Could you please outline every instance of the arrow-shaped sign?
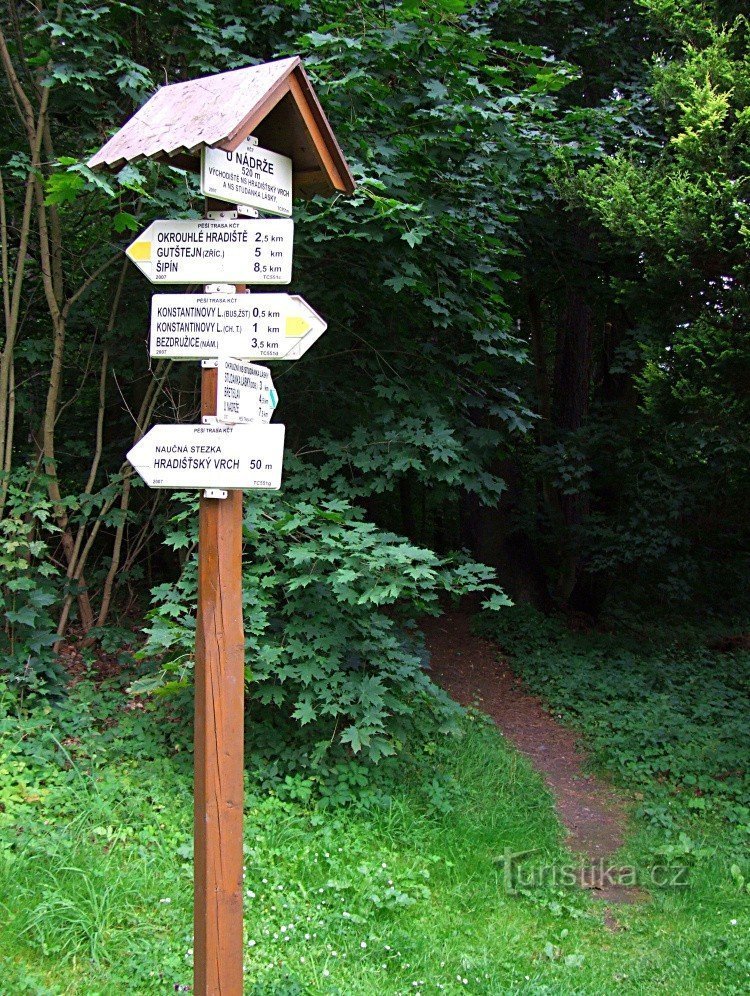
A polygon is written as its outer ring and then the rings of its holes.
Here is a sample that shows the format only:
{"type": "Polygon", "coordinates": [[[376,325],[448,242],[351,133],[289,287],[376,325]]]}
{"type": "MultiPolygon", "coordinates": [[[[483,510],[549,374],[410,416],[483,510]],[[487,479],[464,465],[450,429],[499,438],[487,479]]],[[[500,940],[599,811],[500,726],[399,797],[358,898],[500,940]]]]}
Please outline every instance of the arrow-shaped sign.
{"type": "Polygon", "coordinates": [[[278,403],[278,399],[270,372],[267,368],[232,358],[223,357],[218,362],[217,402],[216,417],[218,422],[229,424],[268,423],[278,403]]]}
{"type": "Polygon", "coordinates": [[[176,424],[154,426],[127,454],[127,458],[148,485],[155,488],[242,488],[278,490],[281,483],[285,426],[277,424],[234,425],[230,426],[176,424]]]}
{"type": "Polygon", "coordinates": [[[181,284],[219,282],[255,284],[290,283],[293,251],[293,223],[291,219],[213,220],[163,220],[152,223],[126,250],[127,255],[152,283],[181,284]]]}
{"type": "Polygon", "coordinates": [[[150,356],[177,359],[215,358],[220,354],[249,360],[299,359],[326,330],[327,325],[300,296],[279,293],[229,294],[156,294],[152,298],[150,341],[150,356]]]}

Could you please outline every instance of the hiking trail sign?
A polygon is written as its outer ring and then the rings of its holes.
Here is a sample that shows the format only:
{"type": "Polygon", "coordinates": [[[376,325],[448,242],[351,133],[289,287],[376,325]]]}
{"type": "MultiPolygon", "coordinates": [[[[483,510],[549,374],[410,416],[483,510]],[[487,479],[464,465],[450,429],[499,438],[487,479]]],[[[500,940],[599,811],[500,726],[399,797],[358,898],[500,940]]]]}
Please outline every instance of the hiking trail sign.
{"type": "Polygon", "coordinates": [[[258,147],[256,139],[248,138],[234,151],[203,147],[201,161],[201,190],[204,194],[231,203],[248,206],[277,215],[292,216],[292,158],[258,147]]]}
{"type": "Polygon", "coordinates": [[[212,488],[221,489],[244,488],[275,490],[281,487],[281,480],[285,427],[279,424],[231,425],[214,425],[175,424],[154,426],[127,454],[127,459],[151,488],[212,488]]]}
{"type": "Polygon", "coordinates": [[[216,418],[218,422],[228,424],[269,423],[278,401],[270,371],[265,367],[241,361],[232,357],[219,357],[218,362],[217,401],[216,418]]]}
{"type": "Polygon", "coordinates": [[[217,281],[248,284],[289,283],[291,279],[294,225],[291,219],[209,219],[205,220],[161,220],[153,222],[126,250],[128,257],[152,283],[190,284],[217,281]]]}
{"type": "Polygon", "coordinates": [[[151,357],[185,360],[217,357],[221,354],[248,360],[299,359],[327,329],[325,321],[299,296],[281,293],[225,294],[177,294],[153,294],[151,307],[150,352],[151,357]]]}
{"type": "Polygon", "coordinates": [[[291,197],[354,192],[352,174],[298,56],[161,87],[88,162],[88,167],[117,170],[142,158],[201,173],[205,192],[217,199],[206,203],[207,220],[156,221],[125,251],[140,271],[154,284],[233,284],[237,295],[217,286],[215,294],[155,295],[151,323],[151,354],[169,359],[204,359],[201,381],[201,425],[157,425],[134,445],[127,458],[150,487],[202,488],[199,510],[198,589],[195,647],[194,832],[194,996],[241,996],[243,989],[243,859],[243,809],[245,648],[243,626],[243,488],[275,489],[280,486],[285,426],[266,423],[276,399],[271,379],[257,372],[246,359],[297,359],[324,333],[326,325],[299,296],[282,294],[243,294],[248,284],[287,284],[291,279],[293,224],[291,218],[247,220],[231,215],[238,204],[281,215],[291,214],[291,197]],[[247,402],[262,421],[229,425],[217,422],[217,413],[235,418],[247,402]]]}

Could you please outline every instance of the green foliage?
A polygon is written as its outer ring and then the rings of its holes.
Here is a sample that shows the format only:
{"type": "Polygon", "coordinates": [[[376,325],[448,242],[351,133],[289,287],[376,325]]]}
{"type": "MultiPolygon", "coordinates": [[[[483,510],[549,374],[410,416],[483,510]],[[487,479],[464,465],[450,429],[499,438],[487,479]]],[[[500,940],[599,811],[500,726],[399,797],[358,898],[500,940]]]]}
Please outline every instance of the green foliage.
{"type": "Polygon", "coordinates": [[[305,60],[360,185],[351,199],[309,205],[298,212],[300,286],[324,313],[337,316],[324,342],[285,378],[283,418],[307,426],[303,451],[323,479],[340,471],[365,499],[378,495],[377,520],[430,542],[433,515],[445,523],[443,549],[461,544],[457,523],[461,490],[466,489],[493,504],[504,486],[492,463],[499,448],[528,431],[534,417],[517,390],[519,362],[526,361],[526,349],[513,328],[507,291],[518,277],[514,264],[519,248],[515,227],[519,213],[529,206],[525,169],[531,155],[530,121],[545,117],[554,85],[569,78],[567,68],[520,44],[510,59],[491,35],[485,13],[474,8],[460,21],[435,6],[389,4],[355,13],[328,7],[322,20],[290,46],[307,52],[305,60]],[[398,492],[408,486],[419,527],[404,517],[398,492]],[[378,287],[363,299],[362,285],[378,287]]]}
{"type": "Polygon", "coordinates": [[[619,241],[638,240],[648,270],[693,269],[694,278],[707,270],[715,272],[716,258],[724,258],[727,278],[733,267],[742,264],[741,250],[748,246],[745,239],[747,178],[743,151],[748,125],[746,107],[750,86],[750,65],[745,50],[746,20],[740,17],[729,29],[712,25],[708,38],[699,46],[686,47],[683,58],[655,65],[652,86],[653,99],[662,116],[665,144],[656,160],[644,163],[639,157],[637,147],[577,175],[576,182],[585,203],[619,241]],[[708,253],[710,258],[702,262],[701,255],[708,253]]]}
{"type": "Polygon", "coordinates": [[[40,488],[40,481],[31,475],[18,473],[8,482],[5,511],[0,521],[0,611],[3,621],[0,631],[0,672],[23,687],[33,687],[40,683],[59,681],[60,672],[54,661],[52,648],[56,638],[56,622],[51,609],[59,600],[62,585],[58,570],[49,560],[51,539],[57,531],[52,518],[52,504],[40,488]]]}
{"type": "MultiPolygon", "coordinates": [[[[603,592],[612,576],[645,582],[670,598],[703,597],[716,606],[746,588],[748,562],[747,503],[748,348],[747,344],[748,284],[746,221],[748,190],[746,105],[750,86],[747,20],[737,4],[643,1],[634,23],[638,46],[648,38],[647,63],[621,64],[609,79],[618,98],[607,106],[607,125],[596,129],[609,156],[584,156],[572,145],[560,145],[550,163],[549,177],[578,241],[570,239],[591,279],[585,290],[571,273],[563,298],[548,294],[541,318],[564,325],[545,348],[565,351],[571,298],[581,314],[597,317],[574,362],[588,364],[586,395],[571,423],[565,421],[577,384],[562,382],[559,367],[554,373],[549,425],[534,456],[522,455],[523,465],[560,498],[542,503],[542,535],[538,541],[556,588],[567,597],[565,573],[574,561],[578,576],[603,592]]],[[[614,33],[627,30],[629,18],[614,19],[610,44],[616,57],[627,57],[614,33]]],[[[612,73],[612,64],[582,62],[596,91],[599,73],[612,73]]],[[[538,508],[523,520],[539,528],[538,508]]]]}
{"type": "Polygon", "coordinates": [[[495,617],[484,616],[480,626],[512,655],[512,664],[532,690],[542,694],[555,714],[562,716],[583,732],[597,762],[640,798],[638,809],[649,821],[676,836],[683,827],[700,838],[708,820],[720,820],[730,828],[726,837],[746,847],[750,833],[750,769],[745,731],[749,706],[750,655],[746,650],[728,654],[706,648],[697,635],[663,627],[621,623],[617,633],[578,634],[567,629],[563,623],[519,607],[495,617]]]}
{"type": "MultiPolygon", "coordinates": [[[[747,29],[734,3],[649,2],[606,11],[581,0],[351,5],[335,0],[265,4],[249,19],[243,4],[189,0],[146,12],[136,6],[71,4],[39,16],[20,8],[10,55],[51,87],[51,151],[42,167],[46,202],[59,221],[64,246],[63,283],[72,291],[155,216],[195,217],[203,210],[195,177],[159,164],[139,162],[112,176],[87,169],[86,157],[159,84],[300,51],[359,183],[353,198],[319,198],[296,207],[295,285],[329,321],[329,332],[303,360],[284,370],[281,417],[294,429],[294,447],[308,467],[313,492],[347,477],[349,491],[379,526],[442,552],[468,545],[472,502],[494,508],[498,534],[523,526],[545,570],[552,597],[567,599],[572,572],[627,576],[641,550],[652,579],[666,574],[674,594],[721,587],[719,571],[709,578],[699,562],[746,572],[746,540],[739,519],[747,492],[746,228],[747,29]],[[565,382],[562,371],[571,301],[590,318],[589,342],[571,362],[584,383],[565,382]],[[726,471],[725,515],[714,517],[709,503],[726,471]],[[515,508],[505,478],[523,477],[523,508],[515,508]],[[536,299],[538,329],[532,335],[529,303],[536,299]],[[710,535],[712,547],[701,557],[701,538],[710,535]]],[[[112,332],[104,333],[119,276],[115,265],[98,277],[69,314],[56,459],[67,502],[81,493],[98,404],[94,372],[103,348],[108,349],[107,429],[95,487],[110,487],[132,438],[132,418],[144,395],[147,298],[141,278],[128,270],[112,332]]],[[[50,364],[51,347],[38,266],[32,263],[27,277],[31,310],[17,349],[18,408],[33,425],[41,418],[35,371],[50,364]]],[[[191,417],[197,380],[185,364],[173,365],[153,413],[155,420],[191,417]]],[[[20,213],[28,159],[19,122],[3,146],[10,212],[20,213]]],[[[166,577],[146,493],[133,491],[127,538],[146,528],[147,561],[166,577]]],[[[90,554],[100,569],[110,555],[109,515],[90,554]]],[[[508,556],[482,551],[492,563],[508,556]]]]}
{"type": "MultiPolygon", "coordinates": [[[[441,597],[481,591],[494,598],[493,607],[504,604],[490,569],[461,557],[442,558],[366,521],[361,510],[342,498],[326,498],[322,492],[314,499],[302,467],[298,478],[290,471],[282,495],[257,495],[246,504],[245,525],[244,603],[250,732],[253,757],[269,781],[292,770],[302,770],[322,787],[332,778],[339,791],[347,769],[339,763],[352,753],[371,763],[403,751],[415,738],[430,739],[433,732],[445,733],[454,726],[456,711],[445,694],[428,680],[423,639],[411,620],[426,613],[437,614],[441,597]]],[[[166,540],[167,546],[192,551],[177,582],[155,587],[143,657],[160,659],[161,674],[150,673],[133,685],[134,692],[175,687],[174,680],[186,682],[192,666],[196,593],[196,500],[183,494],[166,540]]],[[[362,778],[363,768],[353,766],[354,779],[362,778]]]]}
{"type": "MultiPolygon", "coordinates": [[[[465,545],[460,532],[461,502],[466,491],[494,504],[505,487],[495,467],[497,451],[528,431],[535,417],[518,390],[518,373],[527,352],[514,327],[508,293],[517,277],[517,219],[535,200],[526,175],[555,95],[576,73],[535,46],[493,38],[490,11],[461,4],[388,4],[352,9],[342,2],[268,4],[252,19],[243,4],[190,0],[146,12],[136,5],[67,4],[39,15],[16,6],[18,29],[7,42],[20,73],[39,71],[51,97],[50,143],[42,171],[45,203],[61,234],[62,284],[71,293],[119,253],[137,230],[157,217],[195,217],[204,210],[195,177],[157,163],[128,164],[114,176],[87,168],[86,159],[156,85],[303,51],[307,67],[359,183],[355,196],[296,204],[295,285],[329,321],[329,333],[306,358],[283,371],[283,418],[293,430],[292,444],[307,464],[311,504],[318,505],[322,485],[341,495],[335,477],[349,480],[345,497],[360,500],[383,531],[407,534],[416,545],[448,551],[465,545]]],[[[108,565],[119,508],[109,506],[149,374],[143,344],[149,298],[141,278],[129,267],[119,291],[119,265],[105,268],[68,314],[59,412],[56,416],[56,465],[66,508],[79,512],[75,522],[97,530],[87,575],[99,575],[108,565]],[[108,367],[104,383],[106,428],[91,500],[83,496],[99,405],[95,371],[106,348],[108,367]]],[[[53,353],[40,271],[34,262],[25,276],[33,313],[17,347],[18,410],[33,425],[44,409],[36,371],[49,369],[53,353]]],[[[116,577],[120,596],[144,563],[157,566],[152,583],[175,577],[174,567],[157,548],[162,521],[142,488],[130,492],[122,557],[131,570],[116,577]],[[146,559],[138,553],[145,533],[146,559]]],[[[157,421],[192,417],[197,381],[193,365],[175,364],[167,374],[152,416],[157,421]]],[[[11,210],[20,212],[29,159],[18,152],[26,137],[18,121],[2,150],[15,185],[8,192],[11,210]]]]}

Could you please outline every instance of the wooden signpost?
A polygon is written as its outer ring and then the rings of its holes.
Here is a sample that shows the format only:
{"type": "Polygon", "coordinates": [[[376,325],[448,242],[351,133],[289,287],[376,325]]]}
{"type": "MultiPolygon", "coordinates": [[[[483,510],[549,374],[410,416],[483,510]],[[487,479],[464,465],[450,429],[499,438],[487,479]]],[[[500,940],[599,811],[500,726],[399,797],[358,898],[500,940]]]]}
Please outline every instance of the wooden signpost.
{"type": "MultiPolygon", "coordinates": [[[[195,656],[194,751],[194,991],[201,996],[240,996],[243,991],[243,915],[244,682],[245,678],[244,632],[242,608],[242,547],[243,493],[240,489],[227,491],[223,498],[202,495],[199,512],[198,598],[195,656]]],[[[205,418],[216,414],[216,368],[203,368],[201,379],[201,414],[205,418]]]]}
{"type": "Polygon", "coordinates": [[[244,639],[242,609],[242,488],[277,490],[281,484],[284,426],[268,423],[278,400],[269,371],[246,360],[297,359],[325,332],[326,324],[298,295],[246,293],[248,284],[287,284],[291,278],[293,223],[289,218],[242,220],[231,208],[242,204],[275,214],[291,215],[291,196],[353,192],[351,173],[299,59],[295,57],[163,87],[89,160],[89,168],[118,168],[143,156],[201,172],[203,193],[227,199],[207,203],[207,220],[155,220],[125,251],[152,284],[234,284],[215,293],[155,295],[152,303],[150,355],[179,359],[201,359],[201,425],[154,426],[127,456],[150,487],[200,488],[197,621],[195,659],[194,830],[194,991],[199,996],[241,996],[243,989],[243,845],[244,639]]]}

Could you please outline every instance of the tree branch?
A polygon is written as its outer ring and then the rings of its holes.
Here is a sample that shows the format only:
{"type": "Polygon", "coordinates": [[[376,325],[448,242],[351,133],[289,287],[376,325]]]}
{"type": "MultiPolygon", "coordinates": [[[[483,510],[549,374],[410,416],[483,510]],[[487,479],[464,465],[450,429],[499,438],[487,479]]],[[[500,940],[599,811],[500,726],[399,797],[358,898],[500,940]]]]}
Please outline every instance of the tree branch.
{"type": "Polygon", "coordinates": [[[112,265],[123,257],[118,253],[107,260],[93,271],[82,283],[75,292],[68,297],[63,306],[60,314],[65,321],[73,305],[98,278],[104,272],[112,265]]]}

